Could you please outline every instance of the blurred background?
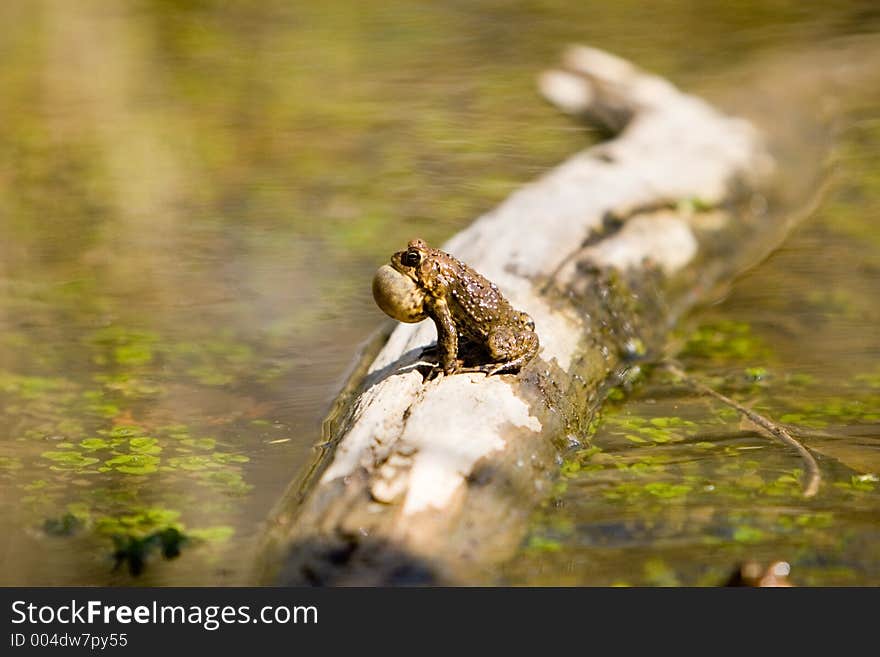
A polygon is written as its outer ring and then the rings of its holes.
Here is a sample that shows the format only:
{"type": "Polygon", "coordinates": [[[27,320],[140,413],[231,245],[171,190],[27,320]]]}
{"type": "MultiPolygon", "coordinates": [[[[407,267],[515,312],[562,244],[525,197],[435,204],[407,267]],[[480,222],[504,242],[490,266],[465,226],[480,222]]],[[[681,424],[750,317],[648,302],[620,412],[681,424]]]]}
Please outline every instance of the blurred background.
{"type": "Polygon", "coordinates": [[[822,454],[827,484],[815,501],[799,498],[798,457],[770,443],[723,410],[649,378],[617,392],[580,447],[566,456],[559,488],[537,514],[521,555],[484,581],[519,584],[712,584],[741,558],[788,559],[805,584],[879,584],[880,362],[880,6],[873,0],[814,3],[777,0],[621,2],[337,0],[333,2],[262,0],[6,0],[0,4],[0,534],[0,585],[222,585],[246,583],[262,523],[287,486],[308,465],[322,419],[360,345],[385,321],[368,292],[373,270],[412,236],[440,243],[523,184],[594,141],[597,135],[553,111],[534,92],[534,77],[574,41],[605,48],[755,121],[781,149],[783,197],[795,208],[832,162],[831,189],[778,253],[736,283],[728,297],[690,317],[678,336],[688,367],[762,410],[815,432],[805,440],[822,454]]]}

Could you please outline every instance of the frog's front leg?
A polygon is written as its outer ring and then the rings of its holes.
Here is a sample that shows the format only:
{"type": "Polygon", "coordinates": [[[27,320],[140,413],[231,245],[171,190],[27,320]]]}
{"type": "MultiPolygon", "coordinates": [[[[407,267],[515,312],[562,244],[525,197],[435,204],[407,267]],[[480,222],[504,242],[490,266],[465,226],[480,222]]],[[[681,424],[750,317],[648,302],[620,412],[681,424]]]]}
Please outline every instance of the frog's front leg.
{"type": "Polygon", "coordinates": [[[435,323],[438,335],[438,344],[440,364],[445,374],[454,374],[459,368],[458,357],[458,333],[451,313],[445,300],[437,299],[431,305],[431,316],[435,323]]]}

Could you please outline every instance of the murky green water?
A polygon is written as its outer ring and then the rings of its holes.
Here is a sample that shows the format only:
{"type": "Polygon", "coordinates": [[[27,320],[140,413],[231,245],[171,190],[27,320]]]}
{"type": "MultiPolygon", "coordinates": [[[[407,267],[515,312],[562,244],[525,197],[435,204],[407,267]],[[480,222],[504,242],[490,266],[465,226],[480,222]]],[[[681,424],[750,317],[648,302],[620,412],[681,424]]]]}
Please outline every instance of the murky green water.
{"type": "Polygon", "coordinates": [[[819,494],[809,500],[803,497],[805,465],[796,452],[766,437],[735,410],[711,398],[696,396],[664,370],[647,368],[630,385],[615,389],[582,445],[572,449],[562,463],[563,476],[550,500],[536,513],[526,546],[498,578],[506,583],[556,585],[720,585],[745,560],[790,562],[794,582],[801,585],[880,585],[880,302],[880,93],[869,100],[863,97],[844,113],[839,125],[834,181],[819,207],[796,229],[780,250],[735,283],[725,299],[692,315],[679,330],[673,350],[683,366],[713,388],[786,425],[815,453],[823,476],[819,494]]]}
{"type": "MultiPolygon", "coordinates": [[[[523,183],[590,142],[591,136],[537,99],[533,75],[555,61],[562,44],[578,40],[610,49],[717,98],[732,97],[762,75],[766,63],[879,33],[880,17],[870,0],[809,9],[798,3],[653,3],[351,2],[318,3],[139,0],[118,2],[0,2],[0,428],[0,584],[230,584],[245,581],[262,521],[311,453],[323,416],[358,346],[383,319],[370,298],[368,281],[375,266],[413,234],[439,243],[523,183]],[[171,526],[192,537],[170,561],[142,540],[171,526]],[[139,552],[150,558],[139,578],[129,572],[139,552]]],[[[820,453],[825,482],[819,497],[806,503],[797,494],[798,457],[761,437],[720,408],[651,373],[605,410],[589,443],[567,455],[558,494],[539,514],[523,552],[497,578],[514,583],[711,583],[740,557],[787,558],[805,583],[878,583],[877,553],[880,377],[877,293],[880,289],[880,95],[868,86],[837,99],[839,174],[829,196],[779,252],[736,284],[726,301],[694,315],[682,332],[687,366],[763,411],[819,433],[804,439],[820,453]]],[[[738,99],[738,109],[765,119],[773,113],[738,99]]],[[[764,121],[774,135],[791,126],[764,121]]]]}

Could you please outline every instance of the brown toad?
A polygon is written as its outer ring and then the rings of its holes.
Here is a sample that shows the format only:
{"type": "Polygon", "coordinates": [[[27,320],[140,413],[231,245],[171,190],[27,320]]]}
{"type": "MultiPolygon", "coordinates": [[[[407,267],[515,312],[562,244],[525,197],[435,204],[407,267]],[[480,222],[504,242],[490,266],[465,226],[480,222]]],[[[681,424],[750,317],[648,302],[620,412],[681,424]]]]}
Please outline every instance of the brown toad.
{"type": "Polygon", "coordinates": [[[538,352],[539,342],[532,319],[525,313],[515,310],[503,296],[496,285],[462,262],[447,253],[430,247],[421,239],[409,241],[407,249],[393,254],[390,265],[381,267],[373,283],[373,293],[379,307],[388,315],[403,322],[418,322],[430,316],[437,328],[440,366],[445,374],[468,371],[479,371],[491,375],[499,372],[517,370],[530,361],[538,352]],[[477,364],[465,366],[464,354],[477,364]]]}

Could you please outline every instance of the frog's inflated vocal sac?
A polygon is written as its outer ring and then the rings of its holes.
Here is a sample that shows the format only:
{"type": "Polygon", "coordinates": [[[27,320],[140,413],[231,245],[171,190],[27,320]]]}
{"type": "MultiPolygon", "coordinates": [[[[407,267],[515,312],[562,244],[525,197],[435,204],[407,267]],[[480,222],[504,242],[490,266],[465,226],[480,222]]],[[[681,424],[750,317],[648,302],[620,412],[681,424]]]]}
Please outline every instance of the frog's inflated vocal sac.
{"type": "Polygon", "coordinates": [[[532,319],[527,314],[514,309],[495,285],[467,265],[445,252],[430,247],[421,239],[409,241],[407,249],[393,254],[390,264],[379,269],[373,282],[373,292],[377,303],[386,314],[402,322],[418,322],[430,316],[437,328],[440,365],[445,374],[467,371],[478,371],[490,374],[517,370],[530,361],[538,352],[539,342],[532,319]],[[463,352],[478,363],[466,367],[463,352]]]}

